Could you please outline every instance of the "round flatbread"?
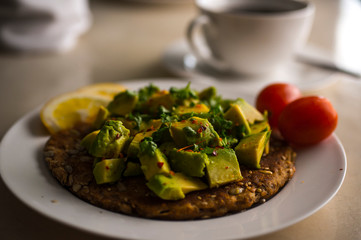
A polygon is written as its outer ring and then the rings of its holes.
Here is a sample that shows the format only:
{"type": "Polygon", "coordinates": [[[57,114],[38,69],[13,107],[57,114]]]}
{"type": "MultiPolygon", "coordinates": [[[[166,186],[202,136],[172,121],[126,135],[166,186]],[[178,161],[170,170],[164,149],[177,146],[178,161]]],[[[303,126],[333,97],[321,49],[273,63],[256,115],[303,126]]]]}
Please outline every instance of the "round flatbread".
{"type": "Polygon", "coordinates": [[[74,129],[62,131],[50,137],[44,149],[44,158],[52,174],[62,185],[79,198],[101,208],[129,215],[147,218],[175,220],[182,220],[212,218],[242,211],[265,201],[275,195],[292,177],[295,172],[295,154],[290,147],[283,142],[271,138],[270,153],[262,157],[260,170],[251,169],[241,166],[243,180],[216,188],[188,193],[185,199],[174,201],[163,200],[153,194],[145,184],[145,177],[132,177],[124,178],[116,183],[97,185],[92,172],[94,160],[80,144],[82,138],[89,132],[89,128],[84,125],[74,129]]]}

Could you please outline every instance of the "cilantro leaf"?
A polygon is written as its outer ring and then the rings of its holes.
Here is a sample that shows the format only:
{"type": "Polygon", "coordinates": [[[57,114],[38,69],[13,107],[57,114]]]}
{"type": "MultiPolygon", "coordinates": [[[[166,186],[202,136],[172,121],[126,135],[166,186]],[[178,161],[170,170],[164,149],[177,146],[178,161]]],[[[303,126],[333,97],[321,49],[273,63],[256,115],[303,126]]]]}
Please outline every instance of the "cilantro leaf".
{"type": "Polygon", "coordinates": [[[191,99],[197,99],[198,97],[195,91],[191,90],[190,85],[190,81],[185,88],[180,88],[171,87],[170,89],[170,93],[177,103],[178,102],[184,102],[184,100],[191,99]]]}
{"type": "Polygon", "coordinates": [[[148,122],[151,118],[151,116],[147,114],[142,114],[135,112],[134,114],[132,113],[129,114],[127,118],[130,120],[131,120],[136,122],[136,127],[135,125],[134,129],[139,130],[141,126],[142,122],[148,122]]]}
{"type": "Polygon", "coordinates": [[[157,131],[152,134],[153,141],[157,143],[163,142],[162,141],[162,140],[167,138],[169,134],[169,128],[168,126],[164,126],[164,127],[159,128],[157,131]]]}
{"type": "Polygon", "coordinates": [[[156,148],[157,150],[157,145],[153,140],[151,137],[145,137],[140,143],[140,154],[144,154],[152,156],[154,156],[155,152],[156,148]]]}
{"type": "Polygon", "coordinates": [[[155,93],[159,91],[159,88],[151,83],[147,86],[143,88],[141,88],[138,92],[139,101],[142,102],[146,101],[147,99],[155,93]]]}

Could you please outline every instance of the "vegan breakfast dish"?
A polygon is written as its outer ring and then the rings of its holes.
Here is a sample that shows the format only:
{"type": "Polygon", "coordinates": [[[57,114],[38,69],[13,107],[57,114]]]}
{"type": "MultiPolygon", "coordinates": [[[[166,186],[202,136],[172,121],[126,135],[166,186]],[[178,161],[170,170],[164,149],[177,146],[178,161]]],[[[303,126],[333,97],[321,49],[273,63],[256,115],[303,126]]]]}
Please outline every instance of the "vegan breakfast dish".
{"type": "Polygon", "coordinates": [[[41,110],[41,119],[52,135],[44,147],[44,158],[52,174],[62,185],[79,198],[101,208],[134,216],[159,219],[180,220],[210,218],[238,212],[264,202],[276,194],[292,177],[295,172],[295,153],[287,143],[271,136],[271,130],[268,120],[267,111],[261,112],[242,99],[225,99],[217,94],[216,88],[210,87],[198,92],[191,89],[189,84],[183,88],[172,87],[168,90],[163,90],[151,84],[136,91],[125,90],[120,87],[111,92],[100,91],[94,96],[92,88],[68,94],[60,101],[61,97],[51,101],[41,110]],[[79,109],[82,104],[89,110],[82,116],[72,112],[72,108],[79,109]],[[72,101],[65,101],[67,97],[72,101]]]}

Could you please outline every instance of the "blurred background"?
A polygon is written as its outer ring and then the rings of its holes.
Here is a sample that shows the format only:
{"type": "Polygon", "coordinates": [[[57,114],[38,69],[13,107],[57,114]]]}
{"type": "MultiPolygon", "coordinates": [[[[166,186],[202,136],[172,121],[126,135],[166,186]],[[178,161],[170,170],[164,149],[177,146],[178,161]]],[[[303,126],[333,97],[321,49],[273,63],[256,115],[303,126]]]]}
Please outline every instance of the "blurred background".
{"type": "MultiPolygon", "coordinates": [[[[19,8],[13,0],[3,0],[0,6],[0,15],[2,31],[2,47],[0,53],[0,103],[1,115],[7,116],[0,121],[0,138],[4,135],[6,130],[19,118],[28,111],[42,104],[51,97],[63,92],[69,91],[85,85],[97,82],[112,82],[124,80],[147,78],[170,77],[175,76],[163,66],[162,57],[166,48],[175,41],[184,38],[185,30],[187,25],[197,12],[191,0],[131,0],[127,1],[115,0],[90,1],[88,7],[86,1],[62,1],[22,0],[25,7],[26,3],[39,11],[27,12],[26,8],[19,8]],[[65,30],[73,28],[69,34],[71,38],[68,42],[55,44],[56,34],[68,36],[65,30]],[[7,38],[4,32],[8,27],[18,24],[13,30],[19,32],[17,39],[7,38]],[[43,45],[48,44],[48,48],[42,46],[41,37],[36,38],[42,31],[41,27],[48,28],[48,35],[53,34],[48,40],[44,40],[43,45]],[[29,37],[26,31],[32,31],[34,36],[29,37]],[[26,35],[24,42],[17,40],[26,35]],[[33,41],[33,45],[27,44],[26,40],[33,41]],[[18,42],[12,44],[11,39],[18,42]],[[44,10],[45,6],[51,10],[44,10]],[[4,44],[5,37],[8,43],[4,44]],[[52,3],[55,7],[49,7],[52,3]],[[53,16],[48,14],[52,11],[53,16]],[[59,22],[53,20],[57,18],[59,22]]],[[[350,63],[357,68],[361,69],[361,32],[358,28],[361,24],[361,4],[359,0],[313,0],[316,6],[316,12],[315,19],[307,47],[309,53],[318,55],[328,61],[333,60],[350,63]]]]}

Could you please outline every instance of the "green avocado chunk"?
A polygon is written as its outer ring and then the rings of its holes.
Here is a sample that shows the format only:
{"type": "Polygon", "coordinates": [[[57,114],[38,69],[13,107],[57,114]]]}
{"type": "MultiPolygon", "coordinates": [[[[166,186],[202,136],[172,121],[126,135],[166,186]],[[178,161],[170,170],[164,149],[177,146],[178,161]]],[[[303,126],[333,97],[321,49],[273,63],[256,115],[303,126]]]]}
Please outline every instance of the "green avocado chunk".
{"type": "Polygon", "coordinates": [[[208,184],[211,188],[218,187],[227,183],[239,180],[243,178],[241,174],[238,161],[235,152],[231,149],[215,149],[213,156],[209,156],[209,163],[206,168],[207,172],[208,184]]]}
{"type": "Polygon", "coordinates": [[[226,119],[232,121],[234,126],[244,126],[245,128],[245,132],[248,134],[252,133],[248,122],[244,112],[242,110],[240,106],[236,104],[232,104],[229,109],[225,112],[224,117],[226,119]]]}
{"type": "Polygon", "coordinates": [[[185,198],[185,194],[194,191],[202,190],[207,188],[208,186],[203,182],[199,179],[193,178],[185,175],[181,173],[176,173],[172,175],[170,174],[166,175],[162,174],[157,174],[152,177],[147,184],[147,185],[156,195],[165,200],[177,200],[185,198]]]}
{"type": "Polygon", "coordinates": [[[264,116],[255,108],[244,100],[239,98],[234,102],[226,112],[223,117],[228,120],[231,120],[235,126],[245,125],[244,126],[247,134],[251,134],[252,130],[251,131],[250,125],[253,124],[257,121],[264,121],[264,116]]]}
{"type": "Polygon", "coordinates": [[[151,137],[152,135],[156,130],[151,130],[153,131],[141,132],[136,134],[130,143],[127,153],[128,157],[137,157],[138,154],[140,149],[139,145],[142,140],[147,137],[151,137]]]}
{"type": "Polygon", "coordinates": [[[89,153],[95,157],[114,158],[118,157],[126,144],[129,137],[129,130],[124,127],[121,121],[113,120],[107,120],[104,124],[100,131],[96,136],[94,141],[89,149],[89,153]]]}
{"type": "Polygon", "coordinates": [[[114,182],[118,181],[120,179],[125,168],[125,160],[120,158],[117,158],[113,159],[105,159],[95,164],[95,166],[93,170],[93,174],[97,184],[111,183],[114,182]]]}
{"type": "Polygon", "coordinates": [[[93,126],[97,129],[101,128],[104,123],[110,115],[111,114],[108,110],[108,109],[103,106],[100,106],[97,116],[93,124],[93,126]]]}
{"type": "Polygon", "coordinates": [[[194,106],[179,106],[175,109],[175,113],[181,115],[188,113],[205,113],[209,112],[209,108],[204,104],[194,104],[194,106]]]}
{"type": "Polygon", "coordinates": [[[96,138],[96,137],[100,131],[101,130],[97,130],[95,131],[94,131],[88,134],[82,139],[81,144],[84,147],[89,151],[89,150],[91,147],[96,138]]]}
{"type": "Polygon", "coordinates": [[[239,144],[235,147],[235,153],[236,151],[237,158],[240,164],[245,165],[249,167],[258,169],[261,168],[260,165],[261,158],[268,144],[271,132],[272,131],[266,131],[248,136],[240,140],[239,144]]]}
{"type": "Polygon", "coordinates": [[[173,123],[170,129],[170,133],[177,147],[180,148],[190,145],[196,144],[203,147],[208,146],[216,147],[221,145],[221,141],[218,134],[214,129],[211,123],[207,119],[203,119],[198,117],[191,117],[191,118],[177,122],[173,123]]]}
{"type": "Polygon", "coordinates": [[[185,195],[181,188],[180,184],[170,175],[158,174],[153,175],[146,184],[150,190],[151,190],[159,197],[165,200],[177,200],[185,198],[185,195]]]}
{"type": "Polygon", "coordinates": [[[176,180],[181,187],[182,190],[184,194],[186,194],[193,191],[197,191],[202,190],[208,188],[208,185],[202,181],[200,179],[188,176],[182,173],[175,173],[175,174],[171,176],[176,180]]]}
{"type": "Polygon", "coordinates": [[[175,103],[174,100],[169,92],[164,90],[165,91],[158,91],[151,95],[149,99],[144,103],[142,104],[142,108],[145,112],[150,113],[154,113],[158,112],[158,111],[161,106],[168,110],[170,110],[174,104],[175,103]]]}
{"type": "Polygon", "coordinates": [[[169,157],[170,153],[171,152],[176,148],[175,144],[172,140],[171,142],[166,142],[162,143],[159,147],[160,151],[168,157],[169,157]]]}
{"type": "Polygon", "coordinates": [[[267,120],[266,121],[262,121],[251,125],[250,128],[251,130],[251,134],[254,134],[259,133],[265,131],[269,131],[271,129],[269,124],[267,120]]]}
{"type": "Polygon", "coordinates": [[[198,152],[180,151],[176,149],[175,149],[170,152],[169,157],[169,162],[171,166],[172,169],[177,172],[181,172],[189,176],[196,177],[203,177],[205,174],[204,168],[207,166],[209,162],[207,154],[198,152]]]}
{"type": "Polygon", "coordinates": [[[264,120],[264,116],[254,107],[244,100],[245,99],[238,98],[236,101],[236,103],[242,110],[249,124],[253,124],[257,121],[262,121],[264,120]]]}
{"type": "Polygon", "coordinates": [[[115,96],[113,100],[109,103],[107,107],[110,112],[117,115],[121,115],[123,116],[131,112],[136,107],[138,100],[138,95],[134,93],[127,90],[125,91],[120,93],[115,96]]]}
{"type": "Polygon", "coordinates": [[[202,90],[198,95],[199,99],[203,101],[212,99],[212,98],[216,97],[217,91],[215,87],[212,86],[202,90]]]}
{"type": "Polygon", "coordinates": [[[160,173],[163,174],[168,174],[171,170],[168,162],[165,156],[159,149],[155,143],[145,138],[145,140],[140,143],[140,151],[138,156],[141,164],[141,168],[144,174],[146,179],[149,180],[152,176],[160,173]]]}
{"type": "Polygon", "coordinates": [[[123,174],[124,177],[137,176],[139,176],[143,174],[140,163],[128,161],[126,165],[126,167],[123,174]]]}

